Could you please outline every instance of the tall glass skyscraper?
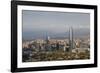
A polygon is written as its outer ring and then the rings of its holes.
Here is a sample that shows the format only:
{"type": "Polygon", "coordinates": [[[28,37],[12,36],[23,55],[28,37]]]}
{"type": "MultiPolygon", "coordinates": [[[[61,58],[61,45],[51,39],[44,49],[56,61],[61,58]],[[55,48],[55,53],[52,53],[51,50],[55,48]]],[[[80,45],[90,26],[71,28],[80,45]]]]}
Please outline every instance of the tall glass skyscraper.
{"type": "Polygon", "coordinates": [[[73,37],[73,28],[71,26],[69,29],[69,50],[71,51],[74,47],[73,46],[74,42],[73,37]]]}

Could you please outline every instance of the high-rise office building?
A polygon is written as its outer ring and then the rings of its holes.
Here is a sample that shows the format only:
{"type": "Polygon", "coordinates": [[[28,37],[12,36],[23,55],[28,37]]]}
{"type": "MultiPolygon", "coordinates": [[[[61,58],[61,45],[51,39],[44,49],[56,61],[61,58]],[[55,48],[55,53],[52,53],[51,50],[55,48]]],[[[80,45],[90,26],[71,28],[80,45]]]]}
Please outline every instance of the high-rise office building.
{"type": "Polygon", "coordinates": [[[47,34],[46,32],[46,39],[45,50],[47,51],[51,51],[51,46],[49,40],[50,42],[50,38],[47,34]]]}
{"type": "Polygon", "coordinates": [[[70,51],[74,48],[74,44],[73,35],[73,28],[71,26],[69,29],[69,51],[70,51]]]}

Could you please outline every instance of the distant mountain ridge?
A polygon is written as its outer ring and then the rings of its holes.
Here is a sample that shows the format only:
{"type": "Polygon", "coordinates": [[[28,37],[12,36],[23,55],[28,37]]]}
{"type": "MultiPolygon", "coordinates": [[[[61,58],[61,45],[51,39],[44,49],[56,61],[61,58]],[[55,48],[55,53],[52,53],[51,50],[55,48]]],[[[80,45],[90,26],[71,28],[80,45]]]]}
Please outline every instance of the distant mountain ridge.
{"type": "MultiPolygon", "coordinates": [[[[69,32],[58,33],[52,32],[48,32],[47,34],[41,31],[40,32],[36,32],[32,31],[34,32],[24,32],[23,35],[23,39],[26,40],[37,39],[42,38],[40,39],[44,39],[48,36],[51,38],[58,39],[56,38],[61,38],[59,39],[63,38],[62,39],[70,37],[69,36],[69,32]]],[[[82,29],[78,30],[74,30],[73,32],[73,36],[74,38],[78,38],[89,37],[90,33],[90,30],[88,29],[82,29]]]]}

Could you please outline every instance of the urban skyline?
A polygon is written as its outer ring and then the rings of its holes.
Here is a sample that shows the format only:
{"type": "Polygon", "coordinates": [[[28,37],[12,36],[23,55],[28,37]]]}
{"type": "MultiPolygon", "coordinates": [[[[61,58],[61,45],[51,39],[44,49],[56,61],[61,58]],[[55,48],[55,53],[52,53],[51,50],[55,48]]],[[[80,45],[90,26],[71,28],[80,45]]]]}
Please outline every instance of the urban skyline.
{"type": "Polygon", "coordinates": [[[22,32],[22,62],[32,62],[43,61],[66,60],[73,60],[86,59],[90,59],[90,14],[86,13],[77,13],[63,12],[45,11],[41,11],[27,10],[23,10],[22,13],[22,32]]]}
{"type": "Polygon", "coordinates": [[[23,54],[22,54],[23,56],[22,61],[25,62],[33,62],[42,61],[46,61],[61,60],[71,60],[86,59],[90,59],[90,40],[89,38],[85,39],[87,38],[83,39],[74,39],[73,29],[71,26],[69,29],[68,35],[69,37],[65,39],[54,39],[50,38],[47,34],[45,38],[46,39],[37,39],[29,41],[25,41],[21,44],[23,44],[22,48],[23,52],[22,50],[23,54]]]}

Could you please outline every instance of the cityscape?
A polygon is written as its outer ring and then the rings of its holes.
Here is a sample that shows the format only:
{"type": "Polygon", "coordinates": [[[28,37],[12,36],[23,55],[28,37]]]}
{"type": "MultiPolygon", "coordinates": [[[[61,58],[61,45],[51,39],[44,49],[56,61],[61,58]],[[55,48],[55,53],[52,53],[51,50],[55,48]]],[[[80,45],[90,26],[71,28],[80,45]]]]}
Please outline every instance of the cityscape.
{"type": "Polygon", "coordinates": [[[27,10],[23,10],[22,13],[23,18],[22,21],[23,24],[22,29],[22,62],[36,62],[47,61],[51,61],[72,60],[83,60],[90,59],[90,14],[88,13],[83,13],[67,12],[63,12],[45,11],[41,11],[27,10]]]}
{"type": "Polygon", "coordinates": [[[28,41],[24,41],[22,46],[23,50],[23,62],[30,62],[45,61],[60,60],[75,60],[86,59],[90,59],[90,41],[88,36],[88,38],[74,39],[73,30],[72,26],[69,30],[69,36],[68,38],[60,39],[53,39],[49,37],[51,36],[46,35],[46,36],[45,40],[41,39],[39,39],[28,41]]]}

